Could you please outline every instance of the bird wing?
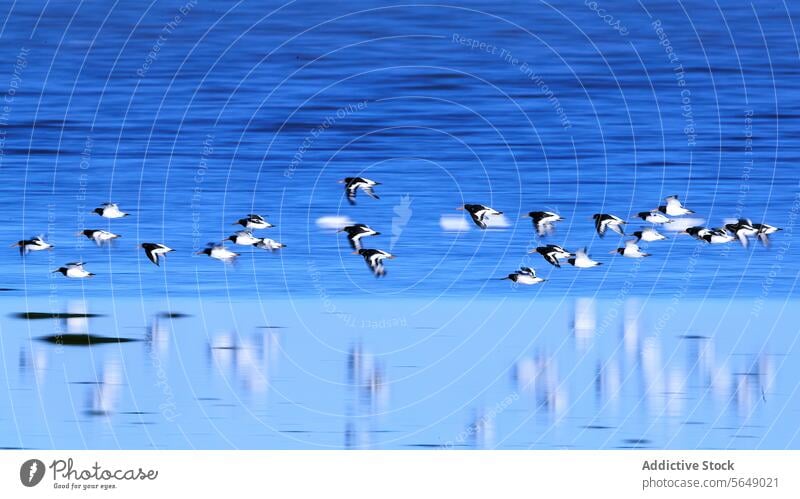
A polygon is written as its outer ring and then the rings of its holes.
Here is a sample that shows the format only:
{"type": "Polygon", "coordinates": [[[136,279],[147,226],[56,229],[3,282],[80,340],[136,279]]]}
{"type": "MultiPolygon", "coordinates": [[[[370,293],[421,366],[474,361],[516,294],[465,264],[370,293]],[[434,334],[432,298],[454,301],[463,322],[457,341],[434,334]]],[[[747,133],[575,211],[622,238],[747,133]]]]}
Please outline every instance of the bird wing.
{"type": "Polygon", "coordinates": [[[624,235],[624,232],[620,224],[621,222],[614,223],[610,223],[613,221],[609,221],[609,223],[607,223],[607,227],[620,235],[624,235]]]}
{"type": "Polygon", "coordinates": [[[154,251],[155,251],[156,247],[147,247],[149,248],[145,248],[145,253],[148,258],[150,261],[160,267],[159,263],[158,256],[154,251]]]}
{"type": "Polygon", "coordinates": [[[549,251],[547,252],[541,253],[544,259],[549,263],[557,267],[560,267],[560,264],[558,260],[555,256],[555,252],[553,251],[549,251]]]}
{"type": "Polygon", "coordinates": [[[665,200],[667,204],[667,208],[669,209],[671,208],[678,209],[682,208],[682,205],[677,196],[670,196],[665,199],[665,200]]]}
{"type": "Polygon", "coordinates": [[[736,235],[743,247],[747,248],[749,242],[747,236],[743,230],[739,230],[735,232],[736,235]]]}
{"type": "Polygon", "coordinates": [[[477,212],[475,213],[469,212],[471,217],[473,221],[478,227],[482,229],[486,229],[487,227],[486,223],[483,221],[482,217],[478,216],[477,212]]]}
{"type": "Polygon", "coordinates": [[[373,192],[372,186],[366,185],[362,187],[362,190],[369,196],[374,199],[380,199],[378,195],[373,192]]]}
{"type": "Polygon", "coordinates": [[[606,224],[602,217],[598,216],[595,220],[595,227],[598,234],[602,237],[605,235],[606,228],[606,224]]]}
{"type": "Polygon", "coordinates": [[[356,183],[350,183],[345,186],[348,202],[352,205],[356,205],[356,193],[358,187],[356,183]]]}

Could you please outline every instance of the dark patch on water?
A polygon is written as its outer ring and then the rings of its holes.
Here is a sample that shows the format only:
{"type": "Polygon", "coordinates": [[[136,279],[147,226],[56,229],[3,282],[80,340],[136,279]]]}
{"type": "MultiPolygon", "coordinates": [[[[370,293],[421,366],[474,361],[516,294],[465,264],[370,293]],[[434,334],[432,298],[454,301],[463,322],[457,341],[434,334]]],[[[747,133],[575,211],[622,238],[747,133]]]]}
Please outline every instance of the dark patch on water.
{"type": "Polygon", "coordinates": [[[638,439],[634,438],[632,439],[625,439],[624,438],[623,443],[633,446],[645,446],[650,444],[652,442],[648,439],[643,439],[645,438],[638,439]]]}
{"type": "Polygon", "coordinates": [[[605,430],[615,429],[616,427],[611,426],[597,425],[587,425],[582,427],[582,428],[586,429],[590,429],[605,430]]]}
{"type": "Polygon", "coordinates": [[[160,312],[156,315],[161,318],[187,318],[192,316],[189,314],[184,313],[180,312],[160,312]]]}
{"type": "Polygon", "coordinates": [[[84,411],[84,413],[89,416],[97,417],[102,416],[107,416],[111,414],[109,411],[95,410],[88,410],[84,411]]]}
{"type": "Polygon", "coordinates": [[[140,340],[132,338],[116,337],[108,337],[85,334],[64,334],[60,335],[51,335],[38,338],[39,340],[54,344],[73,346],[89,346],[102,344],[135,342],[140,340]]]}
{"type": "Polygon", "coordinates": [[[426,448],[440,448],[444,447],[440,444],[420,443],[416,444],[406,444],[405,447],[426,448]]]}
{"type": "Polygon", "coordinates": [[[284,329],[287,327],[283,326],[258,326],[257,329],[284,329]]]}
{"type": "Polygon", "coordinates": [[[708,336],[692,334],[688,334],[686,335],[679,335],[678,337],[682,339],[695,340],[701,340],[710,338],[708,336]]]}
{"type": "Polygon", "coordinates": [[[57,319],[93,318],[101,317],[101,314],[83,313],[68,313],[22,312],[11,314],[11,316],[18,319],[31,320],[57,319]]]}

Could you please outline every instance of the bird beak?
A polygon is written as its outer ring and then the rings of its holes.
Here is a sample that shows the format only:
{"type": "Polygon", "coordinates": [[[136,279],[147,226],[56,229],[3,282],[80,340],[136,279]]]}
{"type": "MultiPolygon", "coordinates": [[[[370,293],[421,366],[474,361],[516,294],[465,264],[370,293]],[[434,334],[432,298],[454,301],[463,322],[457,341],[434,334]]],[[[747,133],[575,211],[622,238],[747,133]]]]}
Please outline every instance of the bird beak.
{"type": "Polygon", "coordinates": [[[458,211],[463,211],[464,209],[462,205],[461,207],[458,207],[454,209],[458,211]]]}
{"type": "Polygon", "coordinates": [[[193,254],[199,255],[203,254],[203,252],[197,252],[193,254]]]}
{"type": "Polygon", "coordinates": [[[617,250],[613,250],[609,252],[609,254],[613,254],[617,253],[617,250]]]}
{"type": "Polygon", "coordinates": [[[355,255],[359,255],[360,254],[356,251],[352,252],[351,254],[355,255]]]}
{"type": "Polygon", "coordinates": [[[531,250],[527,252],[529,254],[534,253],[537,251],[534,249],[532,250],[531,250]]]}
{"type": "Polygon", "coordinates": [[[394,259],[397,257],[394,255],[392,255],[386,258],[390,259],[394,259]]]}

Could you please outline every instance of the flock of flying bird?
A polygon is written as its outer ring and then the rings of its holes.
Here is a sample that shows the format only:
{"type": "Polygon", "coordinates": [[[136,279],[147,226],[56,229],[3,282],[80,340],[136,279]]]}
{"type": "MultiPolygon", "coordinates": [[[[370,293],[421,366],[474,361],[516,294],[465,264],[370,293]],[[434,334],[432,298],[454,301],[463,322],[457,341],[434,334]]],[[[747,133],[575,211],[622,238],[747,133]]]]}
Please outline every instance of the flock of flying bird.
{"type": "MultiPolygon", "coordinates": [[[[640,258],[651,256],[639,247],[639,241],[652,242],[667,239],[655,227],[674,222],[671,217],[681,217],[695,213],[685,207],[676,196],[668,196],[665,204],[653,210],[638,213],[636,217],[651,225],[631,233],[634,239],[627,240],[623,246],[611,252],[629,258],[640,258]]],[[[691,226],[682,231],[707,244],[724,244],[737,240],[746,247],[750,238],[757,238],[765,245],[769,245],[769,236],[782,229],[763,223],[752,223],[749,219],[742,218],[718,228],[691,226]]],[[[385,275],[384,260],[395,258],[388,251],[363,247],[362,238],[382,234],[363,224],[343,226],[338,232],[345,232],[354,253],[360,255],[377,278],[385,275]]],[[[265,237],[257,237],[252,231],[275,227],[258,214],[250,214],[232,224],[245,228],[225,239],[235,244],[272,251],[284,248],[284,244],[265,237]]],[[[529,252],[540,254],[548,263],[560,268],[562,259],[576,268],[590,268],[603,264],[590,258],[585,247],[573,253],[556,244],[545,244],[529,252]]],[[[345,184],[345,191],[349,204],[356,205],[356,194],[360,190],[373,199],[380,199],[373,189],[381,183],[362,177],[348,177],[338,182],[345,184]]],[[[564,220],[559,214],[549,211],[531,211],[527,216],[531,218],[537,234],[540,238],[553,234],[556,223],[564,220]]],[[[612,214],[601,213],[592,215],[596,232],[603,238],[609,230],[623,236],[625,220],[612,214]]],[[[503,213],[481,204],[465,204],[458,210],[465,210],[479,229],[486,229],[491,216],[499,216],[503,213]]],[[[198,253],[226,262],[233,262],[239,255],[225,247],[223,243],[210,243],[198,253]]],[[[510,280],[518,284],[531,285],[544,282],[531,267],[523,267],[501,279],[510,280]]],[[[55,248],[40,235],[31,239],[19,241],[12,246],[19,247],[21,256],[34,251],[49,250],[55,248]]],[[[163,244],[146,242],[140,245],[148,259],[158,267],[161,258],[174,250],[163,244]]],[[[96,275],[84,269],[84,262],[71,262],[53,271],[69,278],[85,278],[96,275]]],[[[121,237],[107,230],[91,229],[77,233],[101,245],[121,237]]],[[[119,209],[117,204],[105,203],[92,212],[107,219],[123,218],[129,215],[119,209]]]]}

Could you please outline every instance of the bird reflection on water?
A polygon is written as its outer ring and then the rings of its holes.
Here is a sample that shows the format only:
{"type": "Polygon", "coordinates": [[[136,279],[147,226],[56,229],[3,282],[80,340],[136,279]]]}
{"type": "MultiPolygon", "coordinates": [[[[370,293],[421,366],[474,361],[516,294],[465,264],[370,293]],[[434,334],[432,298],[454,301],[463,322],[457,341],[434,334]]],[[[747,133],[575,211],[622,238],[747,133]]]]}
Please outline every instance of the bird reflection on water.
{"type": "MultiPolygon", "coordinates": [[[[146,310],[120,305],[116,314],[88,303],[65,302],[63,318],[47,320],[23,319],[7,312],[0,319],[3,330],[29,329],[31,341],[22,336],[5,335],[6,352],[15,351],[19,375],[9,380],[16,412],[28,415],[20,425],[47,423],[53,430],[80,424],[87,446],[135,445],[144,435],[134,430],[147,422],[147,436],[159,445],[180,447],[191,437],[193,445],[217,447],[294,448],[377,448],[440,447],[448,441],[456,448],[572,448],[738,446],[780,441],[774,429],[790,426],[780,409],[791,402],[791,390],[776,390],[787,371],[786,355],[794,355],[786,345],[780,347],[786,354],[777,357],[769,343],[747,336],[727,333],[741,321],[686,313],[663,321],[664,302],[647,302],[634,297],[618,301],[581,297],[564,303],[533,303],[523,300],[472,307],[476,318],[491,315],[496,327],[471,333],[471,318],[440,327],[416,327],[416,318],[393,330],[361,330],[350,323],[333,321],[316,302],[294,303],[304,323],[285,307],[266,306],[271,312],[268,328],[247,303],[215,308],[204,302],[206,315],[188,301],[177,308],[183,313],[160,314],[155,303],[146,310]],[[128,332],[133,342],[67,346],[34,340],[54,328],[68,334],[128,332]],[[316,315],[322,328],[308,330],[303,325],[316,315]],[[60,416],[72,413],[87,416],[86,420],[60,416]],[[176,441],[175,431],[192,433],[176,441]],[[102,431],[91,424],[102,420],[102,431]]],[[[50,446],[50,441],[26,440],[22,446],[50,446]]],[[[434,310],[420,322],[427,325],[441,316],[434,310]]],[[[388,316],[387,309],[377,308],[376,316],[388,316]]],[[[391,314],[405,313],[394,303],[391,314]]]]}

